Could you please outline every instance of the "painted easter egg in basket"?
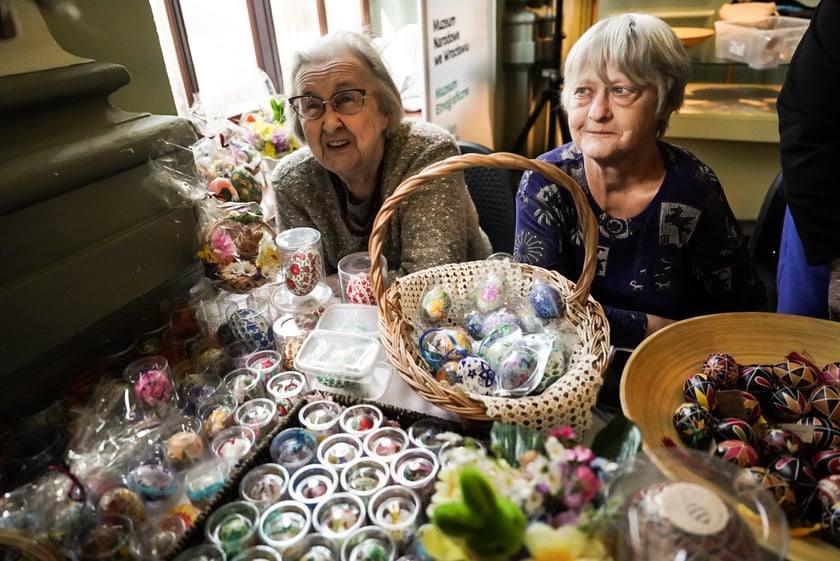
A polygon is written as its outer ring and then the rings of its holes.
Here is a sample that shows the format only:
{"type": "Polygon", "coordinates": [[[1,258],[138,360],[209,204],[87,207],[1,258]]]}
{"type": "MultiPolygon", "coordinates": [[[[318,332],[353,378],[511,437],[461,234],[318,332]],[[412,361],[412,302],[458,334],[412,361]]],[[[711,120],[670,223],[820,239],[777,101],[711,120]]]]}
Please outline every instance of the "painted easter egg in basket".
{"type": "Polygon", "coordinates": [[[834,421],[840,421],[840,389],[834,386],[826,385],[818,385],[811,391],[810,398],[813,414],[830,419],[834,421]]]}
{"type": "Polygon", "coordinates": [[[491,272],[481,277],[476,284],[474,290],[474,294],[476,309],[483,313],[488,313],[498,309],[507,303],[508,290],[503,276],[495,272],[491,272]]]}
{"type": "Polygon", "coordinates": [[[796,421],[801,417],[810,413],[811,409],[811,404],[805,393],[795,387],[789,386],[782,386],[775,390],[771,395],[770,402],[770,406],[774,416],[784,421],[796,421]]]}
{"type": "Polygon", "coordinates": [[[715,426],[714,433],[715,442],[719,443],[726,440],[740,440],[754,447],[758,444],[758,439],[751,425],[742,419],[733,417],[725,417],[719,421],[715,426]]]}
{"type": "Polygon", "coordinates": [[[715,391],[716,393],[716,384],[705,374],[698,373],[690,376],[686,380],[684,387],[684,396],[687,401],[698,403],[710,411],[716,409],[715,391]]]}
{"type": "Polygon", "coordinates": [[[729,354],[721,352],[717,352],[709,355],[705,360],[702,366],[702,372],[708,376],[720,389],[724,388],[733,389],[737,387],[737,383],[740,372],[740,368],[733,356],[729,354]]]}
{"type": "Polygon", "coordinates": [[[713,417],[710,411],[701,405],[691,402],[686,402],[677,407],[673,415],[673,425],[682,441],[687,445],[693,448],[704,449],[708,446],[712,439],[714,428],[714,422],[713,417]]]}
{"type": "Polygon", "coordinates": [[[482,395],[492,395],[494,387],[496,384],[496,374],[486,359],[475,356],[466,356],[459,361],[457,369],[457,383],[461,384],[466,390],[482,395]]]}
{"type": "Polygon", "coordinates": [[[230,182],[238,194],[240,201],[260,203],[262,199],[262,189],[260,184],[252,173],[244,168],[240,167],[234,169],[230,174],[230,182]]]}
{"type": "Polygon", "coordinates": [[[764,457],[769,458],[774,458],[788,455],[795,456],[803,456],[807,451],[808,447],[797,434],[791,431],[780,428],[770,427],[761,436],[759,443],[759,450],[764,457]]]}
{"type": "Polygon", "coordinates": [[[766,365],[752,364],[741,367],[737,385],[739,389],[749,392],[761,400],[768,398],[777,386],[777,381],[771,366],[766,365]]]}
{"type": "Polygon", "coordinates": [[[820,381],[820,372],[815,368],[803,361],[789,358],[773,366],[773,369],[780,385],[798,388],[804,392],[808,392],[818,385],[820,381]]]}
{"type": "Polygon", "coordinates": [[[804,425],[810,428],[813,435],[812,450],[826,450],[840,448],[840,424],[830,419],[809,415],[797,419],[794,423],[798,425],[804,425]]]}
{"type": "Polygon", "coordinates": [[[313,245],[300,248],[294,251],[288,256],[285,274],[285,284],[292,294],[299,296],[304,296],[310,294],[321,280],[323,268],[322,256],[318,248],[313,245]]]}
{"type": "Polygon", "coordinates": [[[804,499],[810,496],[817,483],[817,479],[811,463],[807,460],[793,456],[784,456],[774,460],[767,466],[769,471],[787,481],[799,499],[804,499]]]}
{"type": "Polygon", "coordinates": [[[760,464],[760,458],[758,453],[753,446],[742,440],[731,439],[719,442],[713,451],[714,455],[741,468],[745,468],[754,466],[760,464]]]}

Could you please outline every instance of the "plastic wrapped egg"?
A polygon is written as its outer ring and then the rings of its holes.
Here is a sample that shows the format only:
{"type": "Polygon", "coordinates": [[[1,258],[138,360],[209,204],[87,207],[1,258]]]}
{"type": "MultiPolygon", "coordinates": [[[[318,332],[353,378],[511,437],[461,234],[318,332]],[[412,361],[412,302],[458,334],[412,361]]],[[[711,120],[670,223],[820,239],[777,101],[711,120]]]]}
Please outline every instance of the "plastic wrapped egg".
{"type": "Polygon", "coordinates": [[[440,286],[433,286],[426,289],[421,297],[420,306],[422,317],[425,321],[435,324],[439,323],[445,319],[448,315],[452,305],[452,300],[448,291],[440,286]]]}
{"type": "Polygon", "coordinates": [[[476,307],[481,313],[488,313],[497,309],[506,304],[507,300],[507,288],[503,277],[497,273],[488,273],[479,279],[474,290],[474,295],[476,307]]]}
{"type": "Polygon", "coordinates": [[[715,397],[716,387],[715,383],[704,374],[699,373],[691,375],[687,378],[684,384],[684,396],[687,401],[698,403],[711,411],[716,408],[716,402],[715,397]]]}
{"type": "Polygon", "coordinates": [[[554,319],[562,316],[565,309],[565,303],[559,292],[552,286],[540,283],[534,286],[529,293],[529,301],[537,316],[544,319],[554,319]]]}
{"type": "Polygon", "coordinates": [[[759,464],[759,454],[751,445],[742,440],[729,439],[718,443],[714,450],[714,455],[741,468],[751,467],[759,464]]]}
{"type": "Polygon", "coordinates": [[[806,363],[796,360],[788,359],[773,366],[774,372],[780,385],[797,388],[805,392],[812,390],[820,381],[820,373],[806,363]]]}
{"type": "Polygon", "coordinates": [[[483,337],[488,337],[495,331],[503,327],[508,326],[519,328],[520,324],[519,318],[515,312],[507,308],[501,308],[490,313],[485,319],[482,325],[482,333],[483,337]]]}
{"type": "Polygon", "coordinates": [[[345,295],[348,303],[354,304],[371,305],[375,305],[376,303],[370,274],[366,273],[358,273],[353,275],[348,279],[345,291],[345,295]]]}
{"type": "Polygon", "coordinates": [[[811,405],[806,395],[798,388],[791,386],[781,386],[772,393],[770,399],[770,406],[772,411],[775,416],[784,421],[794,421],[807,414],[811,411],[811,405]]]}
{"type": "Polygon", "coordinates": [[[693,448],[703,449],[707,448],[712,438],[714,427],[714,423],[712,415],[710,411],[697,403],[686,402],[677,407],[673,415],[673,425],[682,441],[687,445],[693,448]]]}
{"type": "Polygon", "coordinates": [[[740,440],[755,448],[758,441],[755,432],[750,424],[741,419],[733,417],[727,417],[722,419],[715,425],[714,434],[714,438],[717,443],[727,440],[740,440]]]}
{"type": "Polygon", "coordinates": [[[817,451],[812,455],[811,460],[818,477],[825,477],[831,475],[840,475],[840,449],[832,449],[828,450],[821,450],[817,451]]]}
{"type": "Polygon", "coordinates": [[[791,431],[779,428],[770,428],[762,434],[759,444],[759,450],[765,458],[775,458],[788,455],[795,456],[803,456],[807,451],[807,446],[797,434],[791,431]]]}
{"type": "Polygon", "coordinates": [[[738,388],[751,393],[760,400],[764,400],[769,397],[776,387],[776,379],[771,366],[754,364],[754,365],[741,366],[737,384],[738,388]]]}
{"type": "Polygon", "coordinates": [[[440,382],[445,382],[451,385],[455,385],[458,381],[458,369],[459,361],[451,360],[442,362],[435,372],[435,378],[440,382]]]}
{"type": "Polygon", "coordinates": [[[246,169],[240,167],[234,169],[230,175],[230,181],[233,187],[237,192],[239,196],[239,200],[245,202],[261,202],[262,196],[261,186],[252,173],[246,169]]]}
{"type": "Polygon", "coordinates": [[[419,342],[421,356],[435,369],[439,368],[446,361],[460,360],[470,352],[471,346],[470,338],[465,329],[456,327],[430,329],[423,333],[419,342]]]}
{"type": "Polygon", "coordinates": [[[225,177],[217,177],[208,183],[208,190],[215,198],[221,202],[235,202],[239,201],[239,195],[229,179],[225,177]]]}
{"type": "Polygon", "coordinates": [[[496,386],[498,395],[524,395],[528,393],[536,386],[539,381],[538,375],[542,374],[538,372],[539,362],[539,355],[535,350],[525,346],[518,346],[509,350],[506,354],[502,356],[496,369],[496,386]]]}
{"type": "Polygon", "coordinates": [[[826,385],[818,385],[811,391],[810,398],[812,406],[812,410],[814,414],[831,419],[835,421],[840,421],[840,389],[834,386],[826,385]]]}
{"type": "Polygon", "coordinates": [[[465,326],[470,336],[479,341],[483,336],[483,324],[485,316],[476,310],[472,310],[466,315],[465,322],[465,326]]]}
{"type": "Polygon", "coordinates": [[[285,273],[285,284],[292,294],[299,296],[304,296],[310,294],[321,280],[323,269],[322,255],[316,246],[307,246],[296,250],[289,255],[285,273]]]}
{"type": "Polygon", "coordinates": [[[798,498],[804,498],[809,497],[816,485],[817,479],[812,466],[807,460],[793,456],[784,456],[771,461],[767,466],[769,471],[777,475],[788,482],[798,498]]]}
{"type": "Polygon", "coordinates": [[[727,388],[732,389],[736,388],[738,379],[740,372],[740,367],[732,356],[726,353],[719,352],[710,354],[705,360],[702,367],[702,372],[708,376],[720,389],[727,388]]]}
{"type": "Polygon", "coordinates": [[[459,361],[457,371],[457,382],[463,386],[467,391],[473,392],[482,395],[492,395],[494,387],[496,383],[496,377],[495,373],[487,361],[480,357],[474,356],[466,356],[459,361]]]}

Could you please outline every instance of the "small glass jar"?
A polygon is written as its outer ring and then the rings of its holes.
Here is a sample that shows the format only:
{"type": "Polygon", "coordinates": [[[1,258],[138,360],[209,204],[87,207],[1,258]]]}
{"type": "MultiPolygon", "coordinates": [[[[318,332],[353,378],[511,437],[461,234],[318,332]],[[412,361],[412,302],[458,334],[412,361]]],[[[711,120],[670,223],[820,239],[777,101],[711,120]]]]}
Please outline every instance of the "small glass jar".
{"type": "Polygon", "coordinates": [[[251,399],[264,398],[265,396],[264,390],[259,378],[255,372],[247,368],[238,368],[227,373],[223,378],[223,383],[229,392],[236,397],[237,401],[241,404],[251,399]]]}
{"type": "Polygon", "coordinates": [[[447,437],[438,452],[438,457],[442,468],[453,462],[463,463],[462,464],[474,462],[477,458],[485,456],[487,452],[484,444],[480,441],[474,438],[465,436],[455,433],[448,433],[447,437]]]}
{"type": "Polygon", "coordinates": [[[397,454],[410,447],[410,443],[408,435],[404,430],[398,427],[387,426],[383,426],[367,434],[364,439],[363,444],[365,452],[368,456],[380,459],[386,463],[390,463],[397,454]]]}
{"type": "Polygon", "coordinates": [[[180,383],[179,394],[181,398],[182,409],[186,414],[197,415],[204,401],[212,397],[218,391],[222,384],[221,377],[216,374],[208,372],[188,374],[180,383]]]}
{"type": "Polygon", "coordinates": [[[282,364],[282,358],[279,352],[273,349],[258,350],[246,359],[246,367],[253,371],[257,376],[264,388],[269,379],[283,369],[282,364]]]}
{"type": "Polygon", "coordinates": [[[344,432],[364,438],[368,434],[381,426],[384,417],[382,411],[377,406],[370,404],[358,404],[346,408],[341,414],[339,418],[339,423],[341,428],[344,432]]]}
{"type": "Polygon", "coordinates": [[[256,438],[259,439],[268,435],[279,425],[280,419],[277,413],[276,406],[272,400],[267,398],[256,398],[245,402],[236,409],[234,415],[234,420],[237,425],[249,428],[254,432],[256,438]]]}
{"type": "Polygon", "coordinates": [[[317,443],[313,434],[306,430],[298,427],[290,427],[283,430],[273,438],[269,450],[269,454],[273,462],[281,465],[286,468],[290,475],[295,473],[299,469],[317,460],[317,443]]]}
{"type": "Polygon", "coordinates": [[[294,558],[299,554],[301,545],[311,528],[311,513],[310,509],[294,500],[285,500],[274,504],[265,511],[260,518],[258,528],[259,539],[262,543],[271,547],[278,551],[286,558],[294,558]]]}
{"type": "Polygon", "coordinates": [[[217,544],[203,543],[187,548],[175,557],[174,561],[226,561],[226,557],[223,550],[217,544]]]}
{"type": "Polygon", "coordinates": [[[376,526],[370,525],[359,528],[350,534],[344,542],[341,548],[341,561],[365,561],[371,559],[375,559],[379,561],[395,561],[397,554],[396,544],[390,534],[385,530],[376,526]]]}
{"type": "Polygon", "coordinates": [[[82,561],[130,561],[129,543],[134,530],[134,526],[130,518],[124,515],[113,513],[101,513],[96,524],[84,534],[79,549],[82,561]]]}
{"type": "Polygon", "coordinates": [[[340,474],[348,463],[364,455],[361,439],[357,436],[345,433],[337,433],[327,437],[318,445],[317,452],[317,457],[319,462],[332,467],[340,474]]]}
{"type": "Polygon", "coordinates": [[[242,426],[233,426],[225,429],[218,433],[214,438],[211,444],[211,448],[215,455],[226,460],[231,464],[235,464],[250,453],[254,446],[256,438],[254,432],[250,428],[242,426]]]}
{"type": "Polygon", "coordinates": [[[427,448],[437,453],[444,441],[438,435],[449,431],[448,427],[440,420],[429,417],[418,420],[412,424],[407,431],[410,441],[416,446],[422,448],[427,448]]]}
{"type": "Polygon", "coordinates": [[[223,430],[234,425],[234,413],[238,405],[237,399],[231,394],[225,391],[221,393],[217,393],[202,401],[199,406],[198,415],[202,422],[203,429],[206,437],[211,440],[223,430]]]}
{"type": "Polygon", "coordinates": [[[296,371],[291,370],[280,372],[269,379],[266,385],[266,393],[269,398],[273,400],[277,408],[277,413],[281,418],[286,416],[299,401],[307,386],[307,381],[305,375],[296,371]]]}
{"type": "Polygon", "coordinates": [[[289,472],[281,465],[274,463],[266,463],[253,468],[244,475],[239,486],[239,496],[244,500],[255,503],[262,513],[268,508],[283,499],[286,495],[290,477],[289,472]]]}
{"type": "Polygon", "coordinates": [[[340,492],[334,494],[329,498],[315,506],[313,513],[313,529],[322,535],[335,541],[339,548],[349,534],[366,523],[366,510],[363,501],[357,496],[351,493],[340,492]]]}
{"type": "Polygon", "coordinates": [[[224,458],[214,458],[191,467],[184,475],[184,490],[191,503],[197,508],[203,508],[209,505],[215,495],[224,488],[230,473],[230,465],[224,458]]]}
{"type": "Polygon", "coordinates": [[[286,314],[279,317],[273,324],[273,332],[275,340],[275,345],[281,355],[283,365],[287,371],[295,369],[295,359],[307,336],[313,329],[318,320],[313,315],[312,319],[303,318],[290,314],[286,314]]]}
{"type": "Polygon", "coordinates": [[[131,385],[138,403],[145,407],[153,409],[176,403],[178,398],[173,375],[166,357],[156,355],[141,357],[127,365],[124,372],[125,378],[131,385]]]}
{"type": "Polygon", "coordinates": [[[336,402],[329,400],[317,400],[309,403],[299,410],[299,419],[301,426],[310,431],[319,443],[325,438],[340,431],[339,419],[342,411],[341,405],[336,402]]]}
{"type": "Polygon", "coordinates": [[[433,451],[423,448],[411,448],[403,451],[394,458],[390,465],[392,479],[394,483],[414,490],[420,495],[421,499],[426,500],[433,491],[439,467],[439,461],[437,456],[433,451]]]}
{"type": "Polygon", "coordinates": [[[361,457],[347,465],[340,475],[340,486],[342,490],[355,494],[366,502],[378,491],[391,483],[390,469],[388,464],[380,459],[371,457],[361,457]]]}
{"type": "Polygon", "coordinates": [[[202,430],[201,422],[196,416],[184,415],[167,420],[161,433],[161,438],[166,448],[170,461],[175,469],[180,472],[208,458],[207,450],[208,446],[202,430]]]}
{"type": "Polygon", "coordinates": [[[239,553],[229,561],[282,561],[282,557],[280,553],[271,547],[264,545],[255,545],[239,553]]]}
{"type": "Polygon", "coordinates": [[[126,475],[126,482],[128,487],[136,492],[148,503],[164,502],[175,495],[180,490],[177,475],[170,461],[165,445],[161,443],[157,443],[144,448],[132,461],[126,475]]]}
{"type": "Polygon", "coordinates": [[[301,552],[299,561],[339,561],[339,549],[336,543],[331,539],[316,532],[312,532],[307,535],[300,547],[301,552]]]}
{"type": "Polygon", "coordinates": [[[208,517],[205,523],[204,530],[205,537],[209,542],[220,546],[226,556],[231,557],[248,548],[257,544],[258,528],[260,520],[260,513],[255,505],[246,501],[237,500],[225,504],[212,512],[208,517]]]}
{"type": "Polygon", "coordinates": [[[412,489],[395,485],[390,485],[377,492],[370,500],[368,513],[372,523],[388,531],[395,541],[399,552],[404,552],[419,527],[422,505],[420,496],[412,489]]]}
{"type": "Polygon", "coordinates": [[[338,476],[335,470],[329,466],[318,464],[311,464],[301,468],[292,474],[289,485],[289,493],[291,498],[313,509],[317,504],[326,500],[336,491],[338,484],[338,476]]]}

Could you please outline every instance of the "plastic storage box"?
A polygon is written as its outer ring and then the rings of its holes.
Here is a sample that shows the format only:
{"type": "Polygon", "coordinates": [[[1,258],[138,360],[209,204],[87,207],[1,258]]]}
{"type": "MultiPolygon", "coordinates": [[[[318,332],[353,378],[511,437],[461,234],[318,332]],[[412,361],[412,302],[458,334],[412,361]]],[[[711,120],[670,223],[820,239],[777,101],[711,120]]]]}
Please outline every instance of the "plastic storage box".
{"type": "Polygon", "coordinates": [[[751,20],[723,20],[714,22],[716,35],[715,44],[715,58],[746,63],[749,67],[758,69],[773,68],[789,62],[796,47],[809,24],[808,19],[780,16],[774,16],[751,20]]]}

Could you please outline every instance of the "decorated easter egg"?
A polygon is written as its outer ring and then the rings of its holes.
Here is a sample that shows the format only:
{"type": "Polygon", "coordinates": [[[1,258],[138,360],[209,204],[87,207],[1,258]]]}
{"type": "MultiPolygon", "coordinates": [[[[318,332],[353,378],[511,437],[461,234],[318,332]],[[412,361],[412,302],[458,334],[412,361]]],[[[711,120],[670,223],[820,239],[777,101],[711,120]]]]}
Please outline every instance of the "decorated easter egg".
{"type": "Polygon", "coordinates": [[[793,511],[797,504],[797,496],[788,481],[764,467],[756,466],[743,469],[745,470],[738,477],[743,477],[753,481],[769,491],[779,506],[787,512],[793,511]]]}
{"type": "Polygon", "coordinates": [[[840,421],[840,388],[829,385],[817,385],[811,392],[810,397],[813,414],[831,419],[835,421],[840,421]]]}
{"type": "Polygon", "coordinates": [[[775,458],[785,456],[801,456],[807,453],[807,446],[797,434],[791,431],[779,428],[768,428],[761,436],[758,447],[761,454],[766,458],[775,458]]]}
{"type": "Polygon", "coordinates": [[[232,170],[230,177],[230,181],[233,187],[237,192],[239,196],[239,200],[245,202],[261,202],[262,196],[261,186],[252,173],[244,168],[240,167],[232,170]]]}
{"type": "Polygon", "coordinates": [[[710,411],[704,407],[696,403],[690,402],[685,402],[676,408],[673,415],[673,425],[682,441],[687,445],[694,448],[703,449],[707,448],[712,439],[714,427],[714,423],[712,415],[710,411]]]}
{"type": "Polygon", "coordinates": [[[485,341],[486,345],[482,344],[479,353],[486,360],[495,371],[498,369],[502,358],[506,355],[513,349],[519,345],[519,340],[515,337],[508,337],[498,337],[493,340],[485,341]]]}
{"type": "Polygon", "coordinates": [[[730,439],[718,443],[714,450],[714,455],[741,468],[746,468],[759,464],[759,454],[751,445],[742,440],[730,439]]]}
{"type": "Polygon", "coordinates": [[[818,502],[823,504],[828,505],[840,502],[840,475],[831,475],[822,478],[818,481],[815,490],[815,495],[818,502]]]}
{"type": "Polygon", "coordinates": [[[455,385],[458,381],[458,370],[459,360],[449,360],[441,363],[437,368],[435,375],[436,380],[440,382],[445,382],[451,385],[455,385]]]}
{"type": "Polygon", "coordinates": [[[451,309],[452,304],[452,300],[448,291],[440,286],[433,286],[424,291],[421,300],[420,307],[423,318],[426,322],[438,323],[444,320],[448,315],[451,309]]]}
{"type": "Polygon", "coordinates": [[[811,444],[811,450],[824,450],[840,448],[840,423],[829,419],[811,415],[803,417],[795,421],[795,424],[809,426],[814,438],[811,444]]]}
{"type": "Polygon", "coordinates": [[[820,381],[820,373],[807,363],[797,360],[787,359],[784,361],[776,364],[772,367],[780,385],[797,388],[805,392],[812,390],[820,381]]]}
{"type": "Polygon", "coordinates": [[[307,246],[296,250],[289,255],[285,273],[285,283],[291,293],[297,296],[304,296],[310,294],[320,282],[323,270],[322,255],[316,246],[307,246]]]}
{"type": "Polygon", "coordinates": [[[737,383],[740,372],[740,367],[732,356],[722,352],[710,354],[705,360],[702,367],[702,372],[708,376],[720,389],[726,388],[733,389],[737,387],[737,383]]]}
{"type": "Polygon", "coordinates": [[[172,396],[173,388],[170,378],[162,371],[156,368],[152,368],[147,370],[140,372],[134,381],[134,389],[136,397],[144,404],[150,407],[156,407],[161,404],[168,402],[172,396]]]}
{"type": "Polygon", "coordinates": [[[737,385],[739,389],[749,392],[761,400],[769,399],[770,395],[776,386],[776,379],[771,366],[754,364],[752,365],[746,365],[741,367],[737,385]]]}
{"type": "Polygon", "coordinates": [[[831,362],[823,367],[822,371],[820,373],[820,377],[823,384],[840,387],[840,362],[831,362]]]}
{"type": "Polygon", "coordinates": [[[117,486],[110,488],[103,493],[98,501],[98,506],[99,512],[113,514],[121,514],[127,516],[136,524],[142,524],[146,519],[146,509],[142,498],[138,492],[123,486],[117,486]]]}
{"type": "Polygon", "coordinates": [[[371,279],[369,273],[358,273],[351,276],[347,282],[345,290],[345,294],[347,302],[353,304],[373,305],[376,303],[371,279]]]}
{"type": "Polygon", "coordinates": [[[558,290],[549,285],[540,283],[534,286],[529,293],[529,301],[537,316],[544,319],[554,319],[562,316],[565,309],[565,303],[558,290]]]}
{"type": "Polygon", "coordinates": [[[715,383],[704,374],[698,373],[692,375],[687,378],[684,384],[684,396],[687,401],[698,403],[711,411],[715,409],[716,405],[715,395],[716,387],[715,383]]]}
{"type": "Polygon", "coordinates": [[[758,422],[762,414],[762,408],[760,403],[755,396],[750,393],[745,391],[740,391],[741,402],[743,407],[745,419],[748,423],[752,425],[758,422]]]}
{"type": "Polygon", "coordinates": [[[479,279],[474,290],[474,295],[476,307],[481,313],[488,313],[498,309],[507,303],[507,288],[503,277],[497,273],[488,273],[479,279]]]}
{"type": "Polygon", "coordinates": [[[500,308],[490,313],[485,319],[482,325],[482,334],[484,338],[491,336],[496,330],[506,326],[520,328],[520,321],[518,316],[513,310],[506,308],[500,308]]]}
{"type": "Polygon", "coordinates": [[[758,439],[751,425],[745,421],[741,419],[733,417],[726,417],[717,422],[714,431],[714,438],[715,442],[719,443],[726,440],[740,440],[749,444],[753,447],[757,446],[758,439]]]}
{"type": "Polygon", "coordinates": [[[484,395],[492,395],[494,387],[496,383],[496,377],[495,373],[486,360],[480,357],[474,356],[466,356],[459,361],[457,371],[457,381],[468,391],[484,395]]]}
{"type": "Polygon", "coordinates": [[[840,475],[840,449],[831,449],[829,450],[821,450],[817,451],[812,455],[811,460],[815,471],[818,477],[825,477],[829,475],[840,475]]]}
{"type": "Polygon", "coordinates": [[[786,421],[794,421],[805,415],[809,414],[811,410],[811,405],[805,393],[796,387],[790,386],[781,386],[771,394],[770,405],[773,414],[781,420],[786,421]]]}
{"type": "Polygon", "coordinates": [[[777,475],[788,482],[798,498],[805,498],[809,496],[816,485],[817,479],[813,467],[809,461],[805,459],[793,456],[784,456],[771,461],[767,466],[769,471],[777,475]]]}
{"type": "Polygon", "coordinates": [[[470,336],[479,341],[483,336],[483,324],[485,317],[484,315],[476,310],[472,310],[466,315],[465,322],[465,326],[470,336]]]}
{"type": "Polygon", "coordinates": [[[238,340],[255,343],[258,350],[270,350],[274,349],[274,340],[272,328],[267,319],[261,314],[253,310],[243,308],[235,310],[228,318],[228,324],[234,337],[238,340]]]}
{"type": "Polygon", "coordinates": [[[471,349],[471,340],[465,329],[460,327],[455,327],[429,329],[422,334],[419,342],[420,354],[435,371],[444,361],[459,360],[468,354],[471,349]]]}
{"type": "Polygon", "coordinates": [[[495,370],[497,387],[502,395],[524,395],[531,391],[539,381],[538,375],[539,359],[539,355],[534,349],[524,346],[518,346],[509,350],[499,361],[498,366],[495,370]]]}
{"type": "Polygon", "coordinates": [[[238,193],[229,179],[225,177],[217,177],[208,183],[208,191],[218,200],[222,202],[234,202],[239,201],[239,195],[238,193]]]}
{"type": "Polygon", "coordinates": [[[830,504],[823,504],[820,513],[820,520],[823,529],[822,534],[827,540],[840,547],[840,501],[830,504]]]}

